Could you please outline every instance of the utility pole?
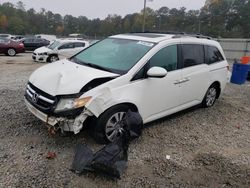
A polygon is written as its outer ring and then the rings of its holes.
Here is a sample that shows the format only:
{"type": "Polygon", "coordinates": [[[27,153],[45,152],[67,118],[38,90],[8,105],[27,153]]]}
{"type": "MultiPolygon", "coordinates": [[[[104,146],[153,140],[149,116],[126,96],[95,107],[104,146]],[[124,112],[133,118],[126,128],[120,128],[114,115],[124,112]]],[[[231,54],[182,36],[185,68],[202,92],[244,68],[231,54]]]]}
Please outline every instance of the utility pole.
{"type": "MultiPolygon", "coordinates": [[[[146,20],[145,22],[146,18],[146,4],[147,0],[146,0],[144,0],[144,4],[143,15],[143,19],[142,32],[145,32],[145,24],[146,20]]],[[[151,1],[151,2],[154,0],[149,0],[147,1],[151,1]]]]}
{"type": "Polygon", "coordinates": [[[146,0],[144,0],[144,4],[143,15],[143,19],[142,32],[145,32],[145,24],[146,10],[146,0]]]}
{"type": "Polygon", "coordinates": [[[156,17],[159,18],[159,32],[161,29],[161,15],[160,14],[156,17]]]}

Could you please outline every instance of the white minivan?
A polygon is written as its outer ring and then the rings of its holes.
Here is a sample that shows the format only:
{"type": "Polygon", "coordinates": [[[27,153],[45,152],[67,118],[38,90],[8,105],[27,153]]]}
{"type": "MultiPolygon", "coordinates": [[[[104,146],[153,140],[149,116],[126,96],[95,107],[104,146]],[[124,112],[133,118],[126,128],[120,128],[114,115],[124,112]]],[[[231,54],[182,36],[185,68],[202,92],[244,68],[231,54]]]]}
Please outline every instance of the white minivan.
{"type": "Polygon", "coordinates": [[[94,138],[100,143],[112,141],[120,135],[121,122],[125,114],[129,109],[139,112],[143,120],[144,124],[199,104],[205,107],[211,107],[218,98],[226,86],[229,67],[222,49],[218,42],[206,37],[200,35],[143,33],[131,33],[112,36],[107,38],[91,46],[72,57],[38,68],[30,77],[27,86],[25,96],[25,102],[28,108],[35,116],[43,121],[50,127],[55,128],[59,128],[63,131],[70,131],[76,134],[85,126],[88,119],[91,120],[91,128],[94,138]]]}
{"type": "Polygon", "coordinates": [[[54,62],[60,60],[58,59],[68,58],[83,50],[83,49],[88,47],[89,45],[89,41],[79,40],[59,39],[57,40],[56,40],[48,46],[41,47],[35,50],[33,53],[32,57],[34,61],[39,62],[54,62]]]}

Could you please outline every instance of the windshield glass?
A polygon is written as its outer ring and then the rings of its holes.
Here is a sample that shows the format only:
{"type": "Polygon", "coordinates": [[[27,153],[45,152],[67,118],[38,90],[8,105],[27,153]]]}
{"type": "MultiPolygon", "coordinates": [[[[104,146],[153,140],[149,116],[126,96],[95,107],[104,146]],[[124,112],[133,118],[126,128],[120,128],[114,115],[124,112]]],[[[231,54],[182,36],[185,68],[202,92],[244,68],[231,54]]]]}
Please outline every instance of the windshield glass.
{"type": "Polygon", "coordinates": [[[123,39],[107,38],[97,43],[78,54],[72,58],[71,57],[71,61],[84,65],[105,70],[116,73],[120,74],[124,74],[136,64],[154,45],[154,43],[132,40],[123,39]]]}
{"type": "Polygon", "coordinates": [[[53,50],[60,45],[60,42],[59,41],[55,41],[47,47],[52,50],[53,50]]]}

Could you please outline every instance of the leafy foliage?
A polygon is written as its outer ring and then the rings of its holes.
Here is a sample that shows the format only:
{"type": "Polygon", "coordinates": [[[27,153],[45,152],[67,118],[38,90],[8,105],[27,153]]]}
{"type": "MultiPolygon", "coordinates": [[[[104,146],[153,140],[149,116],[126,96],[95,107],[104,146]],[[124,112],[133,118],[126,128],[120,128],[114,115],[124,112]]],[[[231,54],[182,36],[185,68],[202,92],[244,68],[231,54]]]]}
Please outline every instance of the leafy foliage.
{"type": "MultiPolygon", "coordinates": [[[[33,9],[26,10],[24,5],[20,0],[16,5],[9,3],[4,3],[0,4],[0,33],[26,34],[45,33],[49,34],[66,35],[73,33],[80,33],[89,36],[96,36],[100,37],[127,32],[137,32],[142,30],[143,10],[139,13],[129,14],[124,17],[117,15],[109,15],[104,19],[95,19],[91,20],[84,16],[75,17],[71,15],[65,15],[64,17],[59,14],[55,14],[42,8],[38,13],[33,9]]],[[[250,0],[207,0],[204,6],[199,10],[187,10],[183,7],[179,9],[174,8],[162,7],[157,10],[146,8],[146,30],[155,31],[178,31],[190,33],[201,33],[215,37],[242,37],[249,38],[250,34],[249,30],[250,26],[250,0]]]]}

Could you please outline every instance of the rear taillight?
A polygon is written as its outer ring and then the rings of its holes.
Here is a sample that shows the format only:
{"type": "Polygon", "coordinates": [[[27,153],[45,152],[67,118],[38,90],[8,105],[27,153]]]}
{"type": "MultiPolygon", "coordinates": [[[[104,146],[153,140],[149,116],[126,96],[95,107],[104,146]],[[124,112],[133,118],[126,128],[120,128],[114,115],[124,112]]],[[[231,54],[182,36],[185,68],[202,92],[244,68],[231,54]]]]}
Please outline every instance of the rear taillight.
{"type": "Polygon", "coordinates": [[[19,46],[24,46],[24,44],[23,43],[19,43],[19,46]]]}

